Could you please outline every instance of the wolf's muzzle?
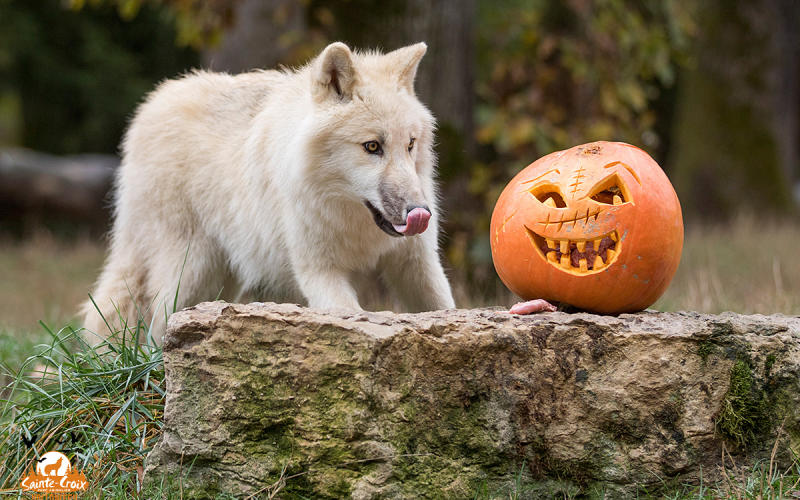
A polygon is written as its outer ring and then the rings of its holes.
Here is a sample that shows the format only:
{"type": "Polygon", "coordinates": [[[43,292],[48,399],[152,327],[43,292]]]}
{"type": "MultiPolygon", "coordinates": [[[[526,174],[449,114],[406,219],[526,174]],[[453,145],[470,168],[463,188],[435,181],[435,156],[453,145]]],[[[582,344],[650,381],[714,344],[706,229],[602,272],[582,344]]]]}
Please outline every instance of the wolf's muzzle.
{"type": "Polygon", "coordinates": [[[428,208],[417,206],[409,207],[404,224],[393,224],[373,205],[368,201],[364,200],[364,204],[371,212],[374,221],[379,228],[391,236],[397,237],[404,236],[410,236],[422,233],[427,229],[429,220],[432,215],[428,208]]]}

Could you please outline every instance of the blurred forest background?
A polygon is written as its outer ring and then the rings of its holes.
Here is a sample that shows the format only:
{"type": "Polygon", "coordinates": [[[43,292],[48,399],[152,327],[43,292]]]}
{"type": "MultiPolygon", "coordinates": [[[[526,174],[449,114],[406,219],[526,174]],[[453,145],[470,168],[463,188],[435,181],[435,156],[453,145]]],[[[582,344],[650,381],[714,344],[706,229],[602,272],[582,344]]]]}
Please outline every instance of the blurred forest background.
{"type": "Polygon", "coordinates": [[[443,253],[461,305],[510,304],[514,299],[498,280],[491,262],[488,233],[491,211],[501,190],[516,172],[542,155],[591,140],[620,140],[641,146],[661,164],[677,189],[683,207],[687,234],[683,260],[675,281],[656,308],[800,314],[800,225],[797,221],[800,179],[800,0],[129,0],[0,0],[0,331],[31,331],[37,320],[69,321],[100,269],[109,222],[107,190],[121,136],[131,113],[156,83],[198,66],[229,72],[302,64],[334,39],[356,47],[391,49],[422,40],[430,46],[417,79],[418,94],[438,118],[439,171],[446,217],[443,253]]]}

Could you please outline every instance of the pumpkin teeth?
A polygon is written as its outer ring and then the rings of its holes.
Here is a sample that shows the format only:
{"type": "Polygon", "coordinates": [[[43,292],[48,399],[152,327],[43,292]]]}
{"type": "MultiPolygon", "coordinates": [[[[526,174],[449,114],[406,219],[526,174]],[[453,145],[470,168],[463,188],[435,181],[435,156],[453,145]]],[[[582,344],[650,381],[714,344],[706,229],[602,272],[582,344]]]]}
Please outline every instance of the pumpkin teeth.
{"type": "Polygon", "coordinates": [[[619,254],[621,242],[616,231],[594,238],[578,240],[547,238],[543,237],[526,227],[527,233],[531,242],[543,258],[552,265],[564,271],[579,275],[592,274],[602,271],[610,266],[616,259],[619,254]]]}

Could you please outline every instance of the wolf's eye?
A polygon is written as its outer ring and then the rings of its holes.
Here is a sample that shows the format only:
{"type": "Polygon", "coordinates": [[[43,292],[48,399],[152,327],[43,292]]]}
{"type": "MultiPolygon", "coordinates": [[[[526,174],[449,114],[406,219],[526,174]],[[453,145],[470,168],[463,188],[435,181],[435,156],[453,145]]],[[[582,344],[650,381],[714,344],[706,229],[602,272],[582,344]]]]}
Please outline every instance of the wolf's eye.
{"type": "Polygon", "coordinates": [[[369,141],[362,144],[366,152],[373,154],[382,155],[383,153],[381,145],[378,141],[369,141]]]}
{"type": "Polygon", "coordinates": [[[408,146],[408,151],[411,152],[414,146],[416,139],[412,137],[408,146]]]}

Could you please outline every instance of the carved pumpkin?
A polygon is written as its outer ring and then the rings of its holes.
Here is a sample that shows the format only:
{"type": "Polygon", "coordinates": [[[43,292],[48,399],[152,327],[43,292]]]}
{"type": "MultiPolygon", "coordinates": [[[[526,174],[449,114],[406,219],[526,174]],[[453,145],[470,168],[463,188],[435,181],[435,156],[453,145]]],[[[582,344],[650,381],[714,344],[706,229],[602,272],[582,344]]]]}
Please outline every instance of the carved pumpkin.
{"type": "Polygon", "coordinates": [[[680,205],[673,187],[657,163],[644,151],[628,144],[612,142],[593,142],[550,154],[532,163],[512,179],[500,196],[494,210],[491,223],[491,248],[495,267],[501,279],[510,290],[526,300],[541,298],[600,313],[618,313],[642,310],[657,300],[669,284],[679,263],[683,240],[683,226],[680,205]]]}

